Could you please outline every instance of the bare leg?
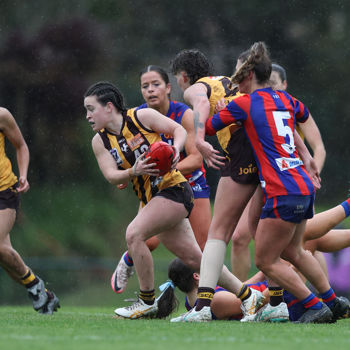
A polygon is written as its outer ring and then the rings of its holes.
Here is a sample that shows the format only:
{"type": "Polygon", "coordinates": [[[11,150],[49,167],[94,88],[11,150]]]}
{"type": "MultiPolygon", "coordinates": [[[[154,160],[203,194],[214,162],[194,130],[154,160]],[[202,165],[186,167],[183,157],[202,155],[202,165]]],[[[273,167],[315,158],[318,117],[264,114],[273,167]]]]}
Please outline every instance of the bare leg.
{"type": "Polygon", "coordinates": [[[248,228],[248,216],[249,208],[252,198],[244,210],[242,215],[234,232],[232,238],[231,264],[233,274],[242,281],[247,279],[251,266],[251,260],[249,248],[249,243],[252,238],[252,236],[248,228]]]}
{"type": "MultiPolygon", "coordinates": [[[[181,234],[173,231],[188,214],[183,204],[172,201],[162,197],[155,197],[143,208],[129,225],[127,229],[126,236],[129,251],[133,259],[135,268],[139,279],[140,289],[145,291],[154,289],[154,280],[153,261],[151,253],[146,244],[147,239],[157,234],[162,233],[163,238],[160,240],[164,242],[164,234],[174,235],[173,240],[180,240],[181,234]]],[[[185,254],[192,255],[193,246],[184,247],[185,254]]],[[[197,258],[196,254],[193,255],[197,258]]]]}
{"type": "Polygon", "coordinates": [[[260,186],[258,186],[253,196],[245,208],[232,237],[231,265],[233,274],[243,281],[247,279],[251,265],[251,261],[249,249],[249,242],[254,237],[259,220],[263,203],[263,194],[260,186]]]}
{"type": "Polygon", "coordinates": [[[16,216],[16,210],[7,208],[9,209],[0,210],[0,263],[4,268],[11,278],[20,283],[20,278],[25,275],[28,269],[21,257],[16,250],[14,250],[11,244],[9,234],[14,224],[16,216]]]}
{"type": "Polygon", "coordinates": [[[317,214],[311,219],[307,220],[303,241],[312,240],[318,238],[324,235],[346,218],[344,208],[340,205],[317,214]]]}
{"type": "Polygon", "coordinates": [[[323,254],[319,251],[315,251],[313,255],[320,265],[327,279],[329,280],[328,271],[327,263],[323,254]]]}
{"type": "Polygon", "coordinates": [[[194,200],[194,206],[189,218],[190,223],[194,233],[196,239],[201,250],[203,251],[206,241],[207,241],[208,233],[211,221],[211,211],[210,202],[209,198],[198,198],[194,200]]]}
{"type": "Polygon", "coordinates": [[[214,211],[212,221],[209,229],[207,245],[209,246],[204,249],[201,267],[201,271],[199,287],[206,287],[214,289],[218,280],[222,270],[226,244],[228,243],[241,215],[256,187],[255,185],[242,185],[235,182],[229,177],[221,177],[217,189],[214,207],[214,211]],[[212,250],[218,248],[218,244],[212,244],[208,241],[222,241],[224,245],[220,245],[220,252],[212,250]],[[232,196],[236,198],[233,200],[232,196]]]}
{"type": "MultiPolygon", "coordinates": [[[[298,239],[293,241],[294,235],[297,234],[296,229],[296,224],[279,219],[266,218],[259,221],[255,242],[255,259],[257,267],[267,276],[278,284],[292,293],[299,299],[302,300],[309,296],[311,292],[305,285],[295,271],[289,266],[281,261],[280,256],[286,252],[285,258],[293,264],[297,259],[300,266],[300,261],[304,261],[305,257],[303,253],[299,260],[292,256],[292,247],[297,244],[298,239]],[[289,247],[289,251],[286,249],[289,247]]],[[[316,260],[314,261],[317,266],[320,271],[320,267],[316,260]]],[[[300,231],[303,231],[303,227],[300,227],[300,231]]]]}

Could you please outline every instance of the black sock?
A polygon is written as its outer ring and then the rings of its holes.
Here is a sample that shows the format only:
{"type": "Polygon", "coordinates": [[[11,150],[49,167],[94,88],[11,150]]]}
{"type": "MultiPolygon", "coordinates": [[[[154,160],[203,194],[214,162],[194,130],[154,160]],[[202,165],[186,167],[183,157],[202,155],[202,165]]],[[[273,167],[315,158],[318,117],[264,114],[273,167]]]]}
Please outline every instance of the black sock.
{"type": "Polygon", "coordinates": [[[251,296],[251,291],[249,287],[245,284],[243,284],[239,293],[239,294],[236,296],[242,300],[240,301],[243,301],[247,299],[251,296]]]}
{"type": "Polygon", "coordinates": [[[283,296],[283,288],[279,287],[269,287],[270,302],[269,302],[271,306],[276,306],[280,304],[280,303],[284,301],[283,296]]]}
{"type": "Polygon", "coordinates": [[[154,289],[150,291],[144,291],[140,290],[139,297],[144,303],[148,305],[152,305],[154,304],[155,296],[155,291],[154,289]]]}
{"type": "Polygon", "coordinates": [[[195,310],[199,312],[202,308],[206,306],[210,306],[211,302],[211,301],[213,298],[214,293],[214,289],[207,287],[199,287],[198,290],[197,298],[197,302],[195,310]]]}

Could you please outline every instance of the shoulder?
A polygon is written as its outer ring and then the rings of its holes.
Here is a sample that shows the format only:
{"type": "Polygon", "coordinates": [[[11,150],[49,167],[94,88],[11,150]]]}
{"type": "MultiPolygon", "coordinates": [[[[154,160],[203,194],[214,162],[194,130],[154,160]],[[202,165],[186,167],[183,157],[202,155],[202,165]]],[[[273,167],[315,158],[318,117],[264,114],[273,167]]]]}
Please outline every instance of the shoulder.
{"type": "Polygon", "coordinates": [[[99,133],[96,133],[93,137],[91,142],[92,142],[93,147],[95,145],[102,144],[102,139],[99,133]]]}
{"type": "Polygon", "coordinates": [[[12,115],[6,108],[0,107],[0,118],[1,122],[3,120],[8,120],[13,119],[12,115]]]}
{"type": "Polygon", "coordinates": [[[189,87],[185,90],[184,95],[194,94],[199,92],[207,94],[208,86],[202,82],[197,81],[197,82],[189,87]]]}
{"type": "Polygon", "coordinates": [[[15,120],[11,113],[6,108],[0,107],[0,129],[2,130],[8,128],[10,128],[16,125],[15,120]]]}

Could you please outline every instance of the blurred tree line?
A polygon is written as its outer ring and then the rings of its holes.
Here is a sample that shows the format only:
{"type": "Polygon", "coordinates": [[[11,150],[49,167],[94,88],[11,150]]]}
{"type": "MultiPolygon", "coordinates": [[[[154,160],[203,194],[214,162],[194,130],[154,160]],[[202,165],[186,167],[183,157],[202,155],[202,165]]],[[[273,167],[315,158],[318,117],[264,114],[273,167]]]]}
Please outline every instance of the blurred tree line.
{"type": "MultiPolygon", "coordinates": [[[[323,186],[316,201],[326,207],[336,204],[348,194],[350,167],[348,141],[350,100],[347,96],[350,71],[349,50],[346,41],[350,32],[350,3],[344,0],[302,1],[252,1],[222,0],[219,4],[211,1],[157,0],[124,1],[120,0],[35,1],[29,2],[2,0],[0,7],[0,105],[9,109],[17,119],[31,152],[31,161],[29,179],[33,189],[23,198],[23,209],[19,221],[20,236],[15,244],[25,252],[38,255],[53,254],[114,255],[126,245],[123,239],[125,227],[137,210],[137,202],[130,189],[118,192],[102,178],[91,150],[90,141],[93,134],[86,122],[82,96],[88,86],[99,80],[109,80],[117,84],[123,92],[129,107],[143,103],[139,88],[139,72],[145,65],[156,64],[168,69],[171,58],[183,48],[199,48],[213,61],[217,75],[231,75],[238,54],[249,47],[254,41],[263,40],[269,46],[273,60],[284,66],[288,73],[289,92],[308,105],[322,133],[327,151],[326,165],[322,174],[323,186]]],[[[218,173],[210,170],[209,179],[214,189],[218,173]]],[[[173,98],[181,100],[181,93],[173,84],[173,98]]]]}

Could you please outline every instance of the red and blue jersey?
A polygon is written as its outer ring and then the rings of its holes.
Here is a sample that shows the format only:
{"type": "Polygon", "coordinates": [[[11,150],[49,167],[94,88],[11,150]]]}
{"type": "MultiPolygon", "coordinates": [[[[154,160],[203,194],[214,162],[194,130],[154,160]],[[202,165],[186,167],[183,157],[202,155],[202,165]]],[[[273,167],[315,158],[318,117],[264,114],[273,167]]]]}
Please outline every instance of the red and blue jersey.
{"type": "Polygon", "coordinates": [[[308,109],[299,101],[284,91],[275,91],[270,88],[257,89],[253,93],[238,97],[232,101],[220,112],[207,120],[206,127],[207,134],[214,135],[217,131],[234,122],[242,124],[249,140],[252,145],[257,163],[261,185],[267,198],[288,195],[309,195],[314,193],[314,187],[311,179],[298,155],[294,142],[295,122],[305,122],[309,115],[308,109]]]}
{"type": "MultiPolygon", "coordinates": [[[[195,198],[205,198],[209,197],[209,188],[206,182],[205,176],[206,172],[203,164],[202,167],[193,171],[191,174],[184,175],[190,184],[193,190],[195,198]]],[[[189,108],[188,106],[180,102],[174,101],[169,101],[169,108],[166,116],[173,120],[181,125],[183,115],[189,108]]],[[[161,134],[162,141],[166,142],[171,145],[174,144],[172,136],[167,134],[161,134]]],[[[187,155],[184,149],[180,154],[180,161],[186,157],[187,155]]],[[[148,108],[147,103],[141,105],[136,109],[148,108]]]]}

